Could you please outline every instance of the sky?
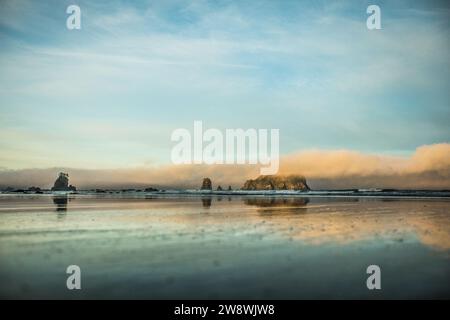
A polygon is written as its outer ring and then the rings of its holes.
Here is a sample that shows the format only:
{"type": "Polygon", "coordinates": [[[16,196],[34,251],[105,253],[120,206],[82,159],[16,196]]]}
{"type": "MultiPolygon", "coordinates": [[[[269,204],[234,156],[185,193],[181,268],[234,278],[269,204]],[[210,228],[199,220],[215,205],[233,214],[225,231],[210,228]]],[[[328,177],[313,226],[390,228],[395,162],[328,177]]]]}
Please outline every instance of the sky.
{"type": "Polygon", "coordinates": [[[375,184],[392,185],[385,178],[400,160],[403,164],[396,174],[420,174],[406,169],[425,149],[433,164],[424,171],[434,182],[422,187],[449,187],[450,167],[449,163],[450,120],[450,4],[446,1],[114,1],[52,1],[0,0],[0,185],[17,184],[20,176],[52,169],[67,168],[75,172],[119,172],[120,181],[147,183],[141,177],[155,178],[148,172],[163,169],[170,173],[185,170],[184,179],[190,182],[199,168],[173,168],[169,157],[174,144],[169,138],[176,128],[192,129],[194,120],[201,120],[206,128],[280,128],[280,151],[286,165],[280,171],[333,179],[344,176],[383,175],[375,184]],[[370,164],[365,171],[353,172],[354,158],[337,157],[341,175],[327,174],[330,162],[317,169],[299,165],[306,155],[315,155],[320,161],[325,155],[349,154],[372,159],[381,159],[382,168],[374,173],[370,164]],[[381,30],[367,30],[367,7],[372,3],[381,7],[381,30]],[[76,3],[81,9],[81,30],[68,30],[66,7],[76,3]],[[295,159],[295,172],[288,168],[288,159],[295,159]],[[143,172],[133,176],[122,172],[143,172]]]}

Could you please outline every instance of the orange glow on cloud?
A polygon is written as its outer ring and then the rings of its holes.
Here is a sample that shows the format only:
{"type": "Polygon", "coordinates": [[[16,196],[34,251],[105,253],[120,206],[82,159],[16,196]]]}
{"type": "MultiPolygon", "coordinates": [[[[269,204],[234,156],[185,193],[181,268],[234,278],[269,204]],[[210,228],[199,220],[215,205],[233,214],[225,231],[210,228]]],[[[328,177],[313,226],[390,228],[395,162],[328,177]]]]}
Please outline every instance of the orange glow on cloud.
{"type": "MultiPolygon", "coordinates": [[[[369,187],[423,189],[429,188],[450,189],[450,143],[441,143],[419,147],[411,157],[398,157],[369,154],[346,150],[312,150],[299,152],[282,156],[280,160],[280,174],[303,174],[312,188],[359,188],[369,187]]],[[[9,186],[25,187],[34,185],[44,187],[50,187],[59,171],[64,170],[68,172],[72,183],[80,188],[111,187],[139,187],[148,186],[198,188],[203,177],[211,177],[215,188],[220,184],[223,188],[231,184],[233,188],[240,188],[246,179],[258,177],[259,173],[259,167],[250,165],[167,165],[156,167],[140,167],[129,169],[113,169],[97,170],[70,168],[31,169],[15,170],[0,170],[0,186],[4,187],[9,186]]]]}

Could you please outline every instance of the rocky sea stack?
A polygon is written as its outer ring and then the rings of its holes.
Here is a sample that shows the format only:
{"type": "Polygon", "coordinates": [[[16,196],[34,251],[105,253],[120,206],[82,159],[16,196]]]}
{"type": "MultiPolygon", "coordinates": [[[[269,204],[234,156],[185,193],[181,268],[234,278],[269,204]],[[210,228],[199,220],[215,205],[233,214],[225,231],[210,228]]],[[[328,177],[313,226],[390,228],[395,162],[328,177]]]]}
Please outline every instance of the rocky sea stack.
{"type": "Polygon", "coordinates": [[[311,190],[307,184],[305,177],[298,175],[281,176],[277,175],[261,175],[256,179],[252,180],[247,180],[244,185],[241,189],[244,190],[285,190],[306,191],[311,190]]]}
{"type": "Polygon", "coordinates": [[[66,173],[60,172],[58,177],[55,182],[54,185],[51,190],[54,191],[76,191],[76,187],[69,185],[69,175],[66,173]]]}
{"type": "Polygon", "coordinates": [[[212,183],[210,178],[204,178],[202,183],[201,190],[212,190],[212,183]]]}

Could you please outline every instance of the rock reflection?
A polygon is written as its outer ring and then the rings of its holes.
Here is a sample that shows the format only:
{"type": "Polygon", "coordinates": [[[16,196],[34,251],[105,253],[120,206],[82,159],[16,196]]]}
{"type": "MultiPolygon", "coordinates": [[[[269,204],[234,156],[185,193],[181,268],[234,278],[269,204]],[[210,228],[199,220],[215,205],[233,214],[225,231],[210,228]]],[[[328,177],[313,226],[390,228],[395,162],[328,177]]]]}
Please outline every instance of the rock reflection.
{"type": "Polygon", "coordinates": [[[201,199],[203,207],[206,208],[210,208],[212,203],[212,197],[202,197],[201,199]]]}
{"type": "Polygon", "coordinates": [[[66,195],[62,196],[54,196],[53,198],[53,202],[56,206],[56,211],[59,212],[63,212],[67,211],[68,196],[66,195]]]}
{"type": "Polygon", "coordinates": [[[247,205],[251,205],[264,208],[267,207],[301,207],[306,206],[310,199],[306,198],[251,198],[249,199],[245,199],[244,202],[247,205]]]}
{"type": "Polygon", "coordinates": [[[307,205],[310,199],[306,198],[277,198],[274,197],[270,198],[255,198],[245,199],[244,203],[249,206],[256,206],[259,213],[263,215],[270,215],[274,214],[278,215],[283,214],[289,214],[306,213],[307,205]]]}

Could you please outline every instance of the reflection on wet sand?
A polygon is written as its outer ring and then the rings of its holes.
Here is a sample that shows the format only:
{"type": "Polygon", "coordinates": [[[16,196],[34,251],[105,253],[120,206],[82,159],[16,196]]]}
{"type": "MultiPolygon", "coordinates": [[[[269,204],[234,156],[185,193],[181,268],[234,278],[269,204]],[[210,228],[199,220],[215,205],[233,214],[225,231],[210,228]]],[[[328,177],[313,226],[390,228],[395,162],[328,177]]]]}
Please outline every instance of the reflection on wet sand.
{"type": "Polygon", "coordinates": [[[205,208],[210,208],[212,204],[212,197],[203,197],[201,198],[202,204],[202,206],[205,208]]]}
{"type": "Polygon", "coordinates": [[[68,196],[66,195],[62,195],[60,196],[54,196],[53,198],[53,202],[56,206],[56,211],[67,211],[68,196]]]}
{"type": "MultiPolygon", "coordinates": [[[[449,202],[430,202],[425,206],[416,202],[400,201],[395,202],[361,201],[355,206],[354,202],[328,204],[324,206],[319,204],[313,204],[307,207],[297,219],[286,219],[286,215],[295,213],[295,202],[301,208],[302,204],[295,201],[275,201],[263,199],[256,201],[252,199],[244,202],[251,205],[255,204],[265,208],[262,218],[275,225],[277,230],[282,234],[292,239],[304,241],[317,245],[323,243],[348,244],[354,242],[368,240],[382,241],[386,240],[398,242],[415,241],[419,240],[422,244],[436,249],[445,250],[450,249],[450,216],[448,212],[449,202]],[[271,206],[274,210],[266,210],[271,206]]],[[[305,205],[310,201],[306,200],[305,205]]]]}
{"type": "MultiPolygon", "coordinates": [[[[444,250],[450,249],[450,201],[445,199],[437,200],[410,200],[343,198],[271,197],[229,197],[215,196],[189,197],[114,198],[70,196],[65,195],[49,198],[42,197],[28,198],[4,198],[0,204],[0,212],[35,212],[52,209],[44,205],[50,200],[55,211],[63,215],[69,210],[76,212],[91,211],[96,222],[90,219],[79,222],[90,228],[111,227],[148,228],[165,225],[194,234],[205,227],[213,233],[217,230],[223,230],[232,235],[237,232],[256,232],[269,237],[278,237],[315,245],[330,243],[343,245],[371,240],[375,243],[385,241],[398,243],[419,242],[428,247],[444,250]],[[211,215],[204,215],[198,208],[207,209],[211,215]],[[99,211],[115,213],[111,215],[104,214],[99,215],[99,211]]],[[[41,227],[51,229],[51,225],[41,227]]],[[[172,236],[168,230],[168,236],[172,236]]]]}
{"type": "Polygon", "coordinates": [[[70,195],[72,196],[0,197],[0,296],[11,298],[74,297],[61,284],[61,277],[68,263],[89,266],[89,283],[91,290],[83,290],[84,297],[99,298],[229,298],[373,298],[373,293],[366,290],[365,268],[370,264],[381,264],[384,271],[382,296],[390,298],[448,298],[450,294],[447,284],[450,277],[448,265],[450,249],[450,201],[443,199],[404,199],[396,201],[384,201],[380,199],[341,198],[240,196],[225,197],[211,196],[191,197],[175,196],[144,198],[70,195]],[[169,286],[166,279],[172,279],[169,286]],[[403,291],[405,282],[409,284],[403,291]]]}
{"type": "Polygon", "coordinates": [[[309,198],[281,198],[271,197],[269,198],[256,198],[244,199],[244,203],[247,205],[255,206],[264,208],[269,207],[301,207],[305,206],[309,202],[309,198]]]}
{"type": "Polygon", "coordinates": [[[450,201],[430,201],[425,205],[418,201],[390,201],[350,199],[340,199],[278,198],[274,197],[264,198],[243,198],[236,201],[235,206],[226,208],[226,204],[209,197],[202,199],[202,207],[217,210],[213,218],[199,217],[195,215],[176,215],[166,218],[167,222],[185,225],[190,228],[194,228],[200,225],[214,226],[218,228],[238,228],[242,225],[247,228],[264,225],[263,232],[269,236],[276,235],[315,245],[329,243],[345,245],[362,241],[372,240],[381,242],[385,241],[398,243],[412,241],[418,241],[429,247],[441,250],[450,249],[450,216],[448,212],[450,201]],[[242,202],[246,207],[239,206],[242,202]],[[257,210],[247,210],[253,208],[257,210]]]}

